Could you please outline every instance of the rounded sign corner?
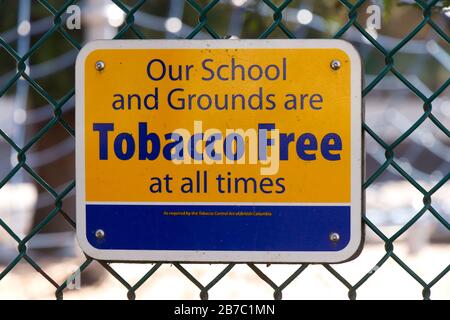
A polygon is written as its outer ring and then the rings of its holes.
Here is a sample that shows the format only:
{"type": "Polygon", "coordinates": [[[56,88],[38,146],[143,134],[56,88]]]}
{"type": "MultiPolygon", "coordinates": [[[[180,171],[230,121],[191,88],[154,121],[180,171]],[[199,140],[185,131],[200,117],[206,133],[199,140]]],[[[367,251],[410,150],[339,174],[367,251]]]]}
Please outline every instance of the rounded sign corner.
{"type": "Polygon", "coordinates": [[[85,232],[83,232],[77,231],[76,236],[79,245],[82,251],[88,256],[94,259],[99,260],[105,260],[104,256],[104,252],[100,249],[93,246],[89,241],[87,236],[85,232]]]}
{"type": "Polygon", "coordinates": [[[336,43],[336,48],[337,48],[343,51],[349,57],[351,62],[355,62],[359,67],[362,63],[361,57],[359,53],[351,42],[341,39],[335,39],[336,43]]]}
{"type": "Polygon", "coordinates": [[[84,63],[89,54],[98,49],[98,44],[101,40],[95,40],[89,42],[84,45],[78,53],[77,56],[75,64],[76,70],[79,70],[79,68],[83,68],[84,70],[84,63]]]}
{"type": "Polygon", "coordinates": [[[339,251],[340,256],[338,260],[332,262],[332,263],[339,264],[348,262],[353,260],[357,258],[361,253],[363,249],[364,245],[364,233],[362,232],[361,231],[359,236],[353,236],[349,242],[346,247],[339,251]]]}

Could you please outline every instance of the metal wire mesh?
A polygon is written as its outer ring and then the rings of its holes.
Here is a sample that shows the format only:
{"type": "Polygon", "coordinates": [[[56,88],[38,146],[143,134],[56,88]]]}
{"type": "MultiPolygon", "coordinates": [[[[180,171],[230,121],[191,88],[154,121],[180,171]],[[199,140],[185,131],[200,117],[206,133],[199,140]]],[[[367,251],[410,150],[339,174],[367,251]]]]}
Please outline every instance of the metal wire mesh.
{"type": "MultiPolygon", "coordinates": [[[[358,9],[368,1],[362,0],[353,2],[344,0],[338,2],[347,10],[347,22],[335,33],[334,38],[342,38],[351,28],[358,31],[384,58],[384,66],[365,86],[362,92],[363,97],[367,96],[382,80],[388,77],[395,77],[412,93],[421,100],[423,111],[413,124],[409,126],[392,142],[386,142],[367,122],[362,124],[366,135],[370,136],[383,150],[381,165],[363,182],[362,189],[369,189],[388,169],[393,171],[411,184],[422,195],[422,206],[394,235],[388,236],[367,216],[363,218],[364,224],[374,232],[385,244],[385,253],[367,273],[355,283],[351,283],[332,266],[324,263],[323,267],[346,287],[349,299],[356,299],[357,291],[380,268],[389,260],[393,260],[423,288],[422,297],[429,300],[432,287],[442,279],[450,270],[450,263],[429,282],[422,279],[394,250],[394,243],[427,212],[434,216],[446,230],[450,231],[450,224],[442,214],[433,205],[433,196],[450,178],[447,165],[443,176],[430,188],[425,188],[404,168],[404,164],[396,158],[396,149],[428,119],[449,139],[450,135],[449,129],[433,112],[434,102],[444,93],[450,82],[449,78],[434,92],[424,92],[401,72],[396,63],[398,54],[426,26],[431,27],[437,37],[448,45],[450,39],[447,33],[432,20],[432,12],[438,5],[438,0],[426,1],[416,0],[415,4],[423,14],[421,21],[392,48],[386,49],[358,20],[358,9]]],[[[53,209],[22,238],[0,215],[0,226],[13,239],[17,242],[17,256],[0,272],[0,281],[22,261],[26,261],[30,265],[55,288],[55,296],[61,300],[69,282],[57,283],[28,253],[28,245],[31,239],[39,233],[57,216],[64,218],[72,228],[76,228],[75,222],[62,206],[66,198],[75,188],[75,180],[61,188],[54,188],[36,171],[29,158],[32,148],[56,126],[62,126],[74,140],[74,129],[63,117],[64,110],[73,108],[74,87],[62,97],[57,99],[40,85],[27,69],[27,60],[38,51],[51,36],[58,34],[77,51],[82,47],[66,29],[62,18],[69,6],[78,3],[74,0],[67,0],[60,6],[53,5],[50,1],[40,0],[35,4],[43,7],[51,16],[52,23],[32,46],[24,52],[13,47],[5,35],[0,37],[0,47],[14,60],[16,71],[11,74],[0,74],[0,99],[12,87],[23,81],[52,107],[53,115],[32,137],[25,141],[16,141],[1,127],[0,136],[15,152],[16,158],[13,168],[4,176],[0,177],[0,189],[19,174],[27,174],[51,196],[53,209]]],[[[184,2],[193,9],[198,17],[198,23],[184,32],[183,36],[188,39],[199,37],[223,38],[227,36],[218,33],[212,25],[209,15],[221,0],[203,1],[187,0],[184,2]]],[[[290,30],[285,22],[285,14],[292,0],[278,1],[263,0],[261,4],[272,17],[272,23],[260,34],[258,38],[278,37],[295,38],[298,36],[290,30]]],[[[118,30],[115,39],[132,37],[147,38],[136,23],[136,18],[144,19],[138,11],[147,1],[141,0],[129,6],[118,0],[111,1],[125,13],[125,22],[118,30]]],[[[308,268],[308,264],[300,265],[283,283],[276,283],[257,266],[249,262],[248,267],[271,288],[275,299],[281,299],[283,290],[288,286],[308,268]]],[[[148,271],[140,280],[133,284],[129,283],[107,262],[99,262],[101,266],[122,284],[127,290],[129,299],[135,299],[137,290],[150,278],[156,275],[161,263],[151,264],[148,271]]],[[[199,289],[201,299],[208,299],[208,292],[232,270],[235,264],[229,264],[209,283],[203,284],[181,264],[174,262],[174,266],[199,289]]],[[[82,272],[94,261],[87,256],[73,277],[82,272]]],[[[69,66],[73,65],[75,56],[72,51],[67,56],[69,66]]],[[[36,122],[44,120],[35,110],[36,122]]]]}

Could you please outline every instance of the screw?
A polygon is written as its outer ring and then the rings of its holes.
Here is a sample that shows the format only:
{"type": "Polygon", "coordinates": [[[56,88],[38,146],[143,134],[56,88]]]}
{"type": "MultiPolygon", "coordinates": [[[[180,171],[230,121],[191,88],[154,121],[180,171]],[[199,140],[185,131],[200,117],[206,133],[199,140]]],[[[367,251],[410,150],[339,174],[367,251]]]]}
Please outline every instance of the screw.
{"type": "Polygon", "coordinates": [[[102,230],[100,229],[96,231],[95,234],[95,235],[97,239],[103,239],[105,236],[105,232],[102,230]]]}
{"type": "Polygon", "coordinates": [[[97,71],[102,71],[105,67],[105,63],[102,61],[98,61],[95,63],[95,67],[97,71]]]}
{"type": "Polygon", "coordinates": [[[330,66],[333,70],[337,70],[340,69],[341,65],[341,62],[338,60],[332,60],[330,64],[330,66]]]}
{"type": "Polygon", "coordinates": [[[329,237],[330,241],[334,242],[338,242],[340,239],[340,235],[338,233],[334,232],[330,234],[329,237]]]}

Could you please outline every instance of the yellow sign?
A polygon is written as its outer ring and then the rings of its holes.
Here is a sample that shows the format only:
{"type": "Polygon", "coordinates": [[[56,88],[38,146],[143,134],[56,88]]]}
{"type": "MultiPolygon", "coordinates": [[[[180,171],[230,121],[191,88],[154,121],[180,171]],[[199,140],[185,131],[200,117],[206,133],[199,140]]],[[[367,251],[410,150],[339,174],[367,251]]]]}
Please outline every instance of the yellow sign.
{"type": "Polygon", "coordinates": [[[299,261],[343,261],[357,252],[361,238],[361,68],[358,55],[351,45],[339,40],[290,41],[280,40],[226,40],[218,41],[127,41],[95,42],[84,48],[77,60],[77,176],[78,216],[81,224],[79,236],[82,247],[92,255],[105,259],[134,260],[157,259],[200,261],[209,260],[282,262],[299,261]],[[250,233],[243,218],[253,217],[255,238],[269,226],[279,234],[284,232],[287,238],[271,247],[270,243],[279,240],[257,241],[247,246],[236,244],[234,240],[209,238],[197,239],[185,248],[186,238],[197,237],[208,224],[200,218],[217,220],[211,226],[224,219],[242,232],[250,233]],[[145,235],[157,229],[183,230],[183,225],[193,233],[177,241],[172,234],[168,243],[145,235]],[[305,234],[303,238],[295,234],[314,223],[315,236],[305,234]],[[285,230],[285,223],[304,224],[300,229],[285,230]],[[285,215],[286,208],[297,213],[293,221],[285,215]],[[114,222],[102,223],[108,216],[122,216],[114,222]],[[173,254],[161,254],[159,250],[172,250],[173,254]],[[330,234],[338,235],[338,241],[329,238],[330,234]],[[322,243],[314,237],[327,236],[322,243]],[[278,252],[287,252],[283,259],[278,252]],[[98,230],[106,234],[99,238],[98,230]],[[228,252],[225,256],[216,252],[228,252]]]}

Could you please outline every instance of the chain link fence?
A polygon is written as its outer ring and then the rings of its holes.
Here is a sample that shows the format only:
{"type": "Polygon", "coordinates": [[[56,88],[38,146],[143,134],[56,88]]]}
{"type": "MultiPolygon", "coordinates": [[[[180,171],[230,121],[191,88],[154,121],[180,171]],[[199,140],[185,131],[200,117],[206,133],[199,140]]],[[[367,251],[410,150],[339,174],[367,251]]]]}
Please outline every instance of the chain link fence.
{"type": "MultiPolygon", "coordinates": [[[[384,244],[384,251],[366,271],[359,268],[358,280],[349,280],[342,268],[326,264],[320,266],[298,265],[282,279],[275,282],[263,266],[249,263],[247,267],[260,278],[261,284],[271,287],[274,299],[281,299],[286,288],[310,268],[321,267],[338,280],[350,299],[356,299],[357,293],[375,273],[383,272],[383,265],[392,261],[400,267],[397,271],[410,275],[421,289],[423,299],[429,299],[433,288],[450,273],[450,257],[447,246],[443,254],[444,268],[425,280],[394,248],[395,243],[429,215],[447,239],[450,234],[449,214],[450,208],[445,199],[449,197],[448,181],[450,177],[450,134],[449,130],[450,106],[448,95],[450,64],[447,1],[429,0],[402,1],[397,11],[405,10],[412,13],[413,28],[401,32],[401,38],[378,34],[376,29],[369,29],[363,20],[368,5],[384,6],[387,13],[395,1],[340,1],[324,5],[322,16],[312,14],[317,3],[312,1],[197,0],[175,1],[44,1],[19,0],[14,2],[0,1],[0,18],[17,15],[17,29],[0,30],[0,109],[7,110],[8,101],[12,99],[14,124],[0,120],[0,141],[6,148],[1,149],[1,158],[11,159],[11,166],[0,171],[0,225],[0,243],[11,240],[16,248],[14,255],[0,267],[0,293],[5,278],[23,263],[27,263],[53,287],[56,298],[62,299],[78,277],[83,275],[94,260],[88,257],[73,271],[68,272],[63,279],[55,279],[38,261],[49,252],[32,253],[29,246],[58,219],[75,230],[73,203],[75,179],[57,185],[48,173],[66,169],[52,165],[61,158],[73,166],[74,131],[73,115],[74,101],[73,72],[76,55],[87,39],[96,37],[131,38],[225,38],[236,36],[243,38],[286,38],[329,37],[346,39],[354,43],[363,58],[367,70],[362,96],[377,102],[383,109],[368,110],[363,124],[369,168],[362,186],[364,190],[378,192],[381,181],[403,181],[416,201],[395,231],[387,233],[369,200],[364,223],[371,236],[384,244]],[[22,232],[11,221],[26,209],[19,207],[33,196],[13,196],[13,186],[29,180],[41,191],[35,209],[39,212],[28,230],[22,232]],[[92,10],[81,23],[91,26],[84,34],[68,28],[67,20],[75,5],[92,10]],[[417,56],[416,74],[423,74],[435,84],[428,86],[407,72],[411,55],[417,56]],[[96,25],[95,8],[100,3],[109,13],[106,17],[112,29],[96,25]],[[41,53],[47,45],[66,48],[58,56],[41,58],[41,53]],[[389,100],[378,94],[370,95],[377,91],[390,90],[389,100]],[[15,209],[11,215],[3,208],[8,200],[15,209]],[[56,84],[44,79],[54,76],[64,80],[56,84]],[[443,202],[434,203],[438,192],[443,192],[443,202]],[[53,147],[43,148],[45,139],[52,139],[53,147]],[[402,106],[408,98],[415,101],[412,105],[402,106]],[[386,134],[390,127],[395,127],[397,131],[386,134]],[[423,149],[427,155],[417,155],[423,149]],[[32,19],[33,12],[38,18],[32,19]]],[[[129,299],[135,299],[141,287],[157,275],[162,263],[148,264],[145,274],[136,282],[129,283],[115,264],[101,261],[99,265],[123,286],[129,299]]],[[[227,264],[207,283],[203,282],[184,264],[173,262],[172,266],[180,272],[174,276],[186,277],[199,291],[200,299],[208,299],[210,290],[218,286],[237,265],[227,264]]],[[[400,213],[394,209],[382,208],[386,214],[399,217],[400,213]]],[[[396,21],[399,27],[405,21],[396,21]]],[[[351,263],[358,265],[358,259],[351,263]]]]}

